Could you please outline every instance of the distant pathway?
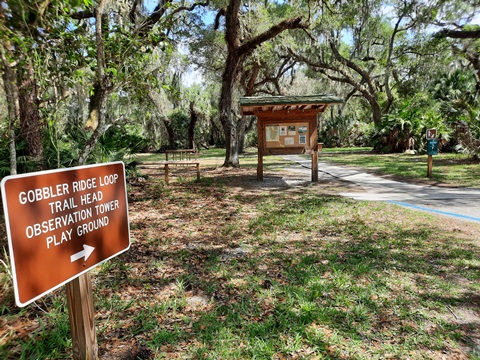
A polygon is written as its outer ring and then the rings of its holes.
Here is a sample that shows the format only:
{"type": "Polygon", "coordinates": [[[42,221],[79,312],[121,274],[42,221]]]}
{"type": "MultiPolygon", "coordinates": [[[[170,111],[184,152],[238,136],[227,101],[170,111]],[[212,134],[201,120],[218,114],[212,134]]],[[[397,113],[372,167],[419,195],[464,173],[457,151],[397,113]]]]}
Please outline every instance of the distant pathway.
{"type": "MultiPolygon", "coordinates": [[[[390,180],[383,177],[374,175],[358,170],[346,167],[332,165],[324,162],[319,162],[319,180],[331,178],[352,182],[362,188],[364,192],[355,192],[339,193],[343,196],[359,200],[374,201],[387,201],[391,203],[410,208],[458,218],[463,220],[480,222],[480,189],[452,188],[438,187],[427,185],[419,185],[390,180]]],[[[311,169],[311,161],[296,155],[285,155],[285,159],[296,162],[306,169],[311,169]]]]}

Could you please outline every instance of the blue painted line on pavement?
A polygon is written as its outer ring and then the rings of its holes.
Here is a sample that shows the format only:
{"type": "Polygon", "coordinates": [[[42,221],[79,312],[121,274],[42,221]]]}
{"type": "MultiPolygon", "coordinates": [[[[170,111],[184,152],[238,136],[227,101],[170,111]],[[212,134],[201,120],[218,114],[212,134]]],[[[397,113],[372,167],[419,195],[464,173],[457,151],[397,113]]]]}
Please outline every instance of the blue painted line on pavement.
{"type": "Polygon", "coordinates": [[[444,215],[452,216],[456,217],[480,222],[480,218],[477,218],[469,216],[448,212],[437,210],[420,206],[414,205],[407,203],[398,201],[390,200],[389,203],[411,208],[430,212],[437,213],[444,215]]]}

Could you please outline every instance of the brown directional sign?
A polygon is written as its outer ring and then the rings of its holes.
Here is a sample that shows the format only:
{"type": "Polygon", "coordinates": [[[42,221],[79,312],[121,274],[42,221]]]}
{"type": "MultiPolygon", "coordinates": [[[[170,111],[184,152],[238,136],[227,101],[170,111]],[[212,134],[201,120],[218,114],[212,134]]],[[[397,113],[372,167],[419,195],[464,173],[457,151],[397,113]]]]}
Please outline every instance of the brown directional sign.
{"type": "Polygon", "coordinates": [[[426,134],[426,139],[428,140],[432,139],[436,139],[437,134],[437,130],[432,128],[433,129],[427,129],[426,134]]]}
{"type": "Polygon", "coordinates": [[[24,306],[88,271],[96,265],[125,251],[130,247],[129,226],[124,164],[120,162],[9,176],[2,180],[1,188],[7,228],[16,302],[18,306],[24,306]]]}

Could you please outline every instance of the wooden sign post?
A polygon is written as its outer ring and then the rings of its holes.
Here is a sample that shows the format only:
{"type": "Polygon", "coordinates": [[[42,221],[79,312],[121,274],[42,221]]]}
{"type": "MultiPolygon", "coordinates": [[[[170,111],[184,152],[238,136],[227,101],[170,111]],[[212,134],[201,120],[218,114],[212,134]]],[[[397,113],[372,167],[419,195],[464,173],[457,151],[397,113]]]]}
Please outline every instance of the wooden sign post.
{"type": "Polygon", "coordinates": [[[94,317],[93,294],[92,289],[90,273],[88,272],[66,284],[66,291],[68,308],[72,339],[73,355],[75,360],[98,360],[98,350],[94,317]]]}
{"type": "Polygon", "coordinates": [[[25,306],[65,284],[66,289],[75,360],[98,359],[94,320],[93,297],[89,272],[95,266],[127,250],[130,246],[128,211],[124,164],[120,162],[46,171],[5,177],[1,184],[16,303],[21,307],[25,306]]]}
{"type": "Polygon", "coordinates": [[[428,155],[427,164],[427,177],[432,177],[433,161],[433,157],[432,155],[428,155]]]}

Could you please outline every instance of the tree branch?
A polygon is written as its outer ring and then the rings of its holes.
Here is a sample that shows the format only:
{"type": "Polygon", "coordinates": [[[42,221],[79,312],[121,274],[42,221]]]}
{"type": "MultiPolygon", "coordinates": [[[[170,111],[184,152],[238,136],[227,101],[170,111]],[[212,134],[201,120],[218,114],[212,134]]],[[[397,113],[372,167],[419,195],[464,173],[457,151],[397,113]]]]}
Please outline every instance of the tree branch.
{"type": "Polygon", "coordinates": [[[220,18],[223,16],[225,16],[226,12],[224,8],[221,8],[217,13],[215,17],[214,26],[214,30],[218,30],[218,29],[220,25],[220,18]]]}
{"type": "Polygon", "coordinates": [[[129,18],[132,24],[136,23],[135,22],[135,14],[137,9],[140,4],[140,1],[142,0],[134,0],[131,8],[129,14],[129,18]]]}
{"type": "MultiPolygon", "coordinates": [[[[329,40],[330,47],[334,56],[338,61],[354,71],[359,74],[362,78],[366,82],[369,89],[369,94],[372,95],[376,94],[375,88],[370,79],[370,74],[369,74],[352,61],[342,56],[339,52],[333,40],[329,40]]],[[[336,71],[340,71],[337,68],[336,71]]]]}
{"type": "Polygon", "coordinates": [[[273,38],[282,32],[288,29],[302,29],[307,28],[307,24],[302,23],[302,17],[297,17],[295,18],[287,19],[273,26],[269,29],[255,37],[245,42],[238,48],[238,52],[239,56],[244,55],[251,51],[256,47],[264,42],[269,40],[273,38]]]}
{"type": "Polygon", "coordinates": [[[194,10],[197,7],[202,6],[200,7],[205,7],[209,5],[210,1],[208,0],[204,2],[195,3],[188,7],[186,6],[181,6],[177,8],[172,12],[172,16],[180,12],[185,11],[189,12],[194,10]]]}
{"type": "Polygon", "coordinates": [[[95,16],[95,11],[93,10],[84,10],[86,11],[81,11],[69,14],[72,19],[79,20],[91,18],[94,18],[95,16]]]}
{"type": "Polygon", "coordinates": [[[106,65],[105,54],[103,36],[103,28],[102,24],[103,8],[105,4],[105,0],[100,0],[98,4],[97,8],[95,12],[95,38],[96,48],[97,70],[97,80],[100,84],[103,83],[103,79],[105,70],[105,63],[106,65]]]}
{"type": "Polygon", "coordinates": [[[363,82],[367,82],[367,78],[363,77],[362,78],[362,83],[358,81],[342,68],[334,65],[330,62],[313,62],[306,58],[300,55],[295,53],[290,49],[288,49],[289,53],[294,57],[300,61],[308,65],[312,70],[322,74],[331,80],[334,81],[351,85],[354,88],[364,96],[367,100],[371,100],[375,98],[375,92],[371,92],[369,86],[368,88],[363,85],[363,82]],[[336,76],[328,72],[328,70],[332,71],[341,76],[336,76]]]}
{"type": "MultiPolygon", "coordinates": [[[[139,32],[141,34],[145,34],[152,29],[154,25],[158,23],[165,15],[170,6],[166,5],[170,2],[166,0],[160,0],[158,4],[155,8],[151,15],[146,19],[140,27],[139,32]]],[[[197,2],[189,6],[180,6],[172,11],[168,16],[173,16],[180,12],[187,11],[193,11],[196,7],[201,6],[208,6],[210,1],[206,0],[205,2],[197,2]]]]}
{"type": "Polygon", "coordinates": [[[480,29],[472,30],[458,30],[444,29],[433,35],[437,38],[446,38],[467,39],[479,39],[480,37],[480,29]]]}
{"type": "Polygon", "coordinates": [[[230,50],[228,51],[236,51],[240,44],[239,37],[239,12],[242,1],[240,0],[231,0],[228,5],[226,10],[225,17],[226,24],[225,37],[226,43],[230,50]]]}

